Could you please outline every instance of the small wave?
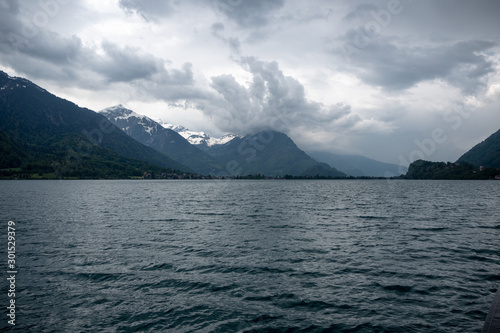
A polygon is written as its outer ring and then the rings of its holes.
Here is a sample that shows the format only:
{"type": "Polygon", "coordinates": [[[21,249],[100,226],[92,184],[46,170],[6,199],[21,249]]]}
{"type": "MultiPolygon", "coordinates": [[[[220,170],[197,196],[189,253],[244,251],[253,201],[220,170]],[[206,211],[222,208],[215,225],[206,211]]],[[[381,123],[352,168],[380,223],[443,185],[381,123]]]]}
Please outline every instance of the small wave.
{"type": "Polygon", "coordinates": [[[251,214],[247,215],[248,218],[255,219],[270,219],[274,217],[273,215],[265,214],[251,214]]]}
{"type": "Polygon", "coordinates": [[[284,300],[293,299],[297,297],[293,294],[289,293],[286,293],[277,295],[255,296],[248,296],[244,298],[247,301],[254,301],[265,302],[281,300],[284,300]]]}
{"type": "Polygon", "coordinates": [[[253,323],[258,323],[266,321],[274,320],[275,319],[279,319],[283,317],[281,316],[275,316],[269,315],[263,314],[265,315],[261,315],[253,319],[249,320],[248,321],[248,322],[253,323]]]}
{"type": "Polygon", "coordinates": [[[384,285],[376,284],[380,287],[387,291],[394,291],[400,293],[407,293],[413,290],[413,287],[409,286],[401,285],[397,284],[393,285],[382,286],[384,285]]]}
{"type": "Polygon", "coordinates": [[[446,231],[450,229],[451,228],[445,227],[427,227],[429,228],[423,227],[414,227],[410,229],[412,230],[425,231],[433,232],[436,231],[446,231]]]}
{"type": "Polygon", "coordinates": [[[208,212],[197,212],[193,215],[208,216],[222,216],[229,215],[231,214],[225,213],[208,212]]]}
{"type": "Polygon", "coordinates": [[[489,275],[481,275],[482,278],[487,281],[500,281],[500,275],[496,274],[491,274],[489,275]]]}
{"type": "Polygon", "coordinates": [[[128,274],[120,273],[78,273],[76,274],[77,278],[89,280],[97,282],[111,281],[115,281],[120,279],[126,275],[128,274]]]}
{"type": "Polygon", "coordinates": [[[475,261],[486,262],[491,262],[495,263],[496,261],[494,259],[482,256],[474,255],[470,255],[472,256],[468,256],[467,259],[475,261]]]}
{"type": "Polygon", "coordinates": [[[386,220],[390,219],[390,217],[382,216],[363,215],[359,215],[361,216],[357,216],[357,218],[365,219],[370,220],[386,220]]]}
{"type": "Polygon", "coordinates": [[[140,221],[141,223],[150,222],[184,222],[191,221],[186,219],[172,218],[165,218],[163,219],[146,219],[148,220],[142,219],[140,221]]]}
{"type": "Polygon", "coordinates": [[[318,248],[307,248],[300,251],[302,252],[314,254],[328,254],[329,252],[330,251],[318,248]]]}
{"type": "Polygon", "coordinates": [[[355,267],[347,267],[335,273],[340,274],[366,274],[372,271],[372,269],[371,268],[355,267]]]}
{"type": "Polygon", "coordinates": [[[284,224],[282,225],[269,226],[270,229],[293,229],[297,227],[293,225],[284,224]]]}
{"type": "Polygon", "coordinates": [[[490,255],[497,256],[498,254],[498,249],[473,249],[474,252],[479,255],[490,255]]]}
{"type": "Polygon", "coordinates": [[[301,272],[299,273],[294,273],[290,274],[290,277],[311,278],[318,278],[327,277],[331,276],[331,274],[316,272],[301,272]]]}
{"type": "Polygon", "coordinates": [[[174,279],[165,279],[158,282],[147,285],[144,285],[137,289],[139,289],[145,286],[151,287],[153,289],[173,288],[178,291],[190,293],[202,293],[202,292],[215,290],[218,287],[208,282],[194,281],[174,279]]]}
{"type": "Polygon", "coordinates": [[[169,270],[173,268],[173,265],[171,264],[164,263],[160,264],[151,264],[144,267],[140,270],[147,271],[166,270],[169,270]]]}
{"type": "Polygon", "coordinates": [[[306,308],[310,310],[318,310],[330,308],[336,308],[336,306],[330,303],[329,303],[322,301],[310,301],[300,300],[302,301],[295,302],[288,305],[287,308],[306,308]]]}
{"type": "Polygon", "coordinates": [[[478,226],[478,228],[485,229],[490,229],[499,230],[500,228],[500,223],[499,225],[491,226],[478,226]]]}

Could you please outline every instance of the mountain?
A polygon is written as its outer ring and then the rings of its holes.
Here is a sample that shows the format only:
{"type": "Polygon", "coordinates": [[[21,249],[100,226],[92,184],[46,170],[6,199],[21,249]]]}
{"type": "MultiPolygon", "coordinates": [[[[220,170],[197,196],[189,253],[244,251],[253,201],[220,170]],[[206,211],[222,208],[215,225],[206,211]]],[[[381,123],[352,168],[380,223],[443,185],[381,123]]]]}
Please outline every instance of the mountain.
{"type": "Polygon", "coordinates": [[[139,174],[143,171],[167,172],[174,169],[190,171],[188,168],[152,149],[141,144],[121,131],[103,116],[85,108],[81,108],[69,101],[59,98],[26,79],[11,77],[0,71],[0,142],[2,149],[10,151],[8,159],[2,156],[2,168],[21,168],[21,172],[55,173],[60,176],[93,177],[107,175],[111,177],[120,177],[139,174]]]}
{"type": "Polygon", "coordinates": [[[318,151],[309,152],[309,155],[318,161],[326,163],[332,167],[347,174],[348,175],[356,177],[392,177],[399,176],[407,172],[407,168],[393,164],[380,162],[360,155],[344,155],[318,151]]]}
{"type": "Polygon", "coordinates": [[[262,174],[268,176],[283,176],[287,175],[300,176],[306,175],[315,176],[345,177],[345,175],[325,164],[318,163],[302,151],[283,133],[263,131],[253,135],[242,137],[230,134],[218,139],[213,138],[202,132],[191,131],[181,126],[158,122],[119,105],[99,111],[117,126],[130,136],[142,143],[159,151],[198,172],[203,174],[240,176],[252,174],[262,174]]]}
{"type": "Polygon", "coordinates": [[[482,166],[487,167],[500,168],[500,130],[490,136],[485,140],[475,146],[459,158],[456,162],[467,162],[475,166],[482,166]]]}
{"type": "Polygon", "coordinates": [[[200,149],[204,151],[209,150],[211,146],[217,145],[221,145],[226,143],[239,136],[232,134],[227,134],[219,138],[214,138],[203,132],[198,132],[189,130],[182,126],[165,123],[160,123],[164,128],[170,129],[178,133],[183,137],[190,143],[200,149]]]}
{"type": "Polygon", "coordinates": [[[410,164],[407,174],[402,178],[413,179],[500,179],[500,129],[482,142],[478,144],[460,157],[455,163],[447,162],[434,162],[418,160],[410,164]]]}
{"type": "Polygon", "coordinates": [[[278,176],[282,177],[286,175],[303,176],[345,177],[346,175],[324,163],[319,163],[302,151],[296,145],[286,134],[273,131],[261,131],[255,134],[242,137],[236,137],[224,144],[212,145],[206,151],[225,165],[227,174],[236,175],[262,174],[268,176],[278,176]]]}
{"type": "Polygon", "coordinates": [[[175,131],[164,127],[159,123],[145,116],[136,113],[120,105],[112,107],[107,108],[99,112],[124,132],[136,140],[145,145],[152,148],[165,155],[188,167],[195,172],[202,174],[214,174],[222,170],[222,166],[218,163],[216,159],[192,145],[183,137],[175,131]]]}
{"type": "Polygon", "coordinates": [[[0,169],[11,168],[16,168],[20,167],[22,162],[27,156],[23,151],[22,147],[18,145],[8,136],[0,131],[0,169]]]}
{"type": "Polygon", "coordinates": [[[477,180],[500,179],[500,171],[495,168],[476,167],[469,163],[465,162],[454,162],[456,163],[448,162],[434,162],[421,160],[417,160],[410,164],[408,171],[403,178],[410,179],[445,180],[477,180]]]}

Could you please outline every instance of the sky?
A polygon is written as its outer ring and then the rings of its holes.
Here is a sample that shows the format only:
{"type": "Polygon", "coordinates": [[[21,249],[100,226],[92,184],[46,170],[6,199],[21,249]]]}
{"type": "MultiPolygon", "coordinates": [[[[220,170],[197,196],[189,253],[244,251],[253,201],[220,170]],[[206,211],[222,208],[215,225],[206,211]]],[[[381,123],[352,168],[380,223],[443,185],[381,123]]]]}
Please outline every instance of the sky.
{"type": "Polygon", "coordinates": [[[453,161],[500,128],[500,1],[496,0],[307,0],[116,0],[40,0],[34,1],[0,0],[0,69],[12,76],[25,77],[56,95],[96,111],[118,104],[153,118],[217,136],[229,133],[245,135],[267,128],[287,133],[302,150],[362,155],[384,162],[406,165],[414,160],[453,161]]]}

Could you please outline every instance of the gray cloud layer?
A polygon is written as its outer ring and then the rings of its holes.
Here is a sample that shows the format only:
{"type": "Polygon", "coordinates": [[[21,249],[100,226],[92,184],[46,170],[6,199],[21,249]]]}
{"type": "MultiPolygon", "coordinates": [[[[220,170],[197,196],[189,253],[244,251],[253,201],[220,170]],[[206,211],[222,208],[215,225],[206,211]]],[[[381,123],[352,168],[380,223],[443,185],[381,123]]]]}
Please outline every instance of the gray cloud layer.
{"type": "MultiPolygon", "coordinates": [[[[166,60],[143,51],[137,47],[124,46],[108,41],[104,41],[96,47],[86,46],[78,36],[63,37],[57,33],[49,30],[43,25],[39,26],[35,20],[26,20],[26,16],[21,11],[20,3],[15,0],[10,0],[0,4],[4,10],[0,11],[0,49],[3,61],[17,71],[34,78],[51,79],[55,80],[62,84],[96,90],[103,89],[111,83],[130,83],[142,96],[151,95],[156,98],[177,100],[196,96],[192,64],[186,62],[181,69],[168,68],[166,60]]],[[[158,10],[157,6],[166,6],[157,1],[138,5],[137,10],[158,10]]],[[[133,6],[132,2],[128,1],[121,5],[133,6]]],[[[38,7],[38,13],[42,12],[38,7]]]]}
{"type": "MultiPolygon", "coordinates": [[[[164,102],[165,108],[173,104],[201,110],[222,131],[246,133],[264,127],[296,133],[303,130],[302,139],[315,143],[322,139],[327,146],[339,141],[348,149],[355,145],[373,147],[374,142],[411,142],[403,135],[424,135],[438,125],[443,113],[454,109],[454,105],[470,102],[488,115],[485,119],[496,119],[493,105],[499,93],[500,2],[495,0],[470,1],[466,0],[418,1],[405,0],[299,1],[267,0],[196,0],[185,2],[174,0],[120,0],[118,4],[53,0],[36,1],[0,0],[0,66],[34,80],[40,79],[65,92],[74,88],[90,99],[99,99],[99,94],[111,94],[122,102],[164,102]],[[439,88],[439,98],[428,90],[439,88]],[[415,123],[416,112],[423,115],[415,123]]],[[[468,121],[477,133],[494,129],[494,121],[468,121]]]]}
{"type": "MultiPolygon", "coordinates": [[[[466,94],[471,94],[485,86],[488,75],[495,72],[492,61],[488,59],[487,52],[497,44],[491,41],[477,40],[435,43],[431,45],[415,46],[399,39],[380,36],[375,36],[366,40],[366,46],[362,48],[355,48],[350,59],[350,65],[347,70],[355,73],[366,83],[382,87],[389,90],[395,90],[411,88],[421,82],[430,80],[441,79],[459,88],[466,94]]],[[[360,32],[359,31],[349,31],[343,40],[346,44],[352,42],[360,32]]]]}
{"type": "Polygon", "coordinates": [[[279,9],[284,5],[284,0],[254,0],[250,1],[238,0],[215,0],[215,6],[240,26],[244,28],[254,28],[264,26],[268,24],[274,12],[279,9]]]}
{"type": "Polygon", "coordinates": [[[134,13],[143,17],[147,21],[155,21],[165,17],[169,16],[175,12],[175,10],[170,1],[166,0],[120,0],[119,3],[120,7],[127,13],[134,13]]]}

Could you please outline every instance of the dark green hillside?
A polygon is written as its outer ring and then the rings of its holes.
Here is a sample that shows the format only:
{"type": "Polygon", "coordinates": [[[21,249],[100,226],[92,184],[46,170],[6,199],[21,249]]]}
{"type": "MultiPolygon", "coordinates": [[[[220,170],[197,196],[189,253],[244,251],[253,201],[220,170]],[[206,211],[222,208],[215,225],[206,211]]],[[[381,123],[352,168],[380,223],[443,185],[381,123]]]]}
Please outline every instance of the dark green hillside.
{"type": "Polygon", "coordinates": [[[466,153],[459,158],[457,162],[467,162],[473,165],[478,166],[500,168],[500,130],[493,134],[484,141],[478,144],[471,149],[466,153]]]}
{"type": "MultiPolygon", "coordinates": [[[[94,112],[57,97],[27,80],[19,78],[13,78],[0,71],[0,131],[2,135],[0,139],[1,148],[9,153],[1,157],[2,169],[22,168],[22,172],[44,174],[54,173],[66,176],[78,169],[84,174],[121,178],[125,174],[135,176],[139,170],[157,169],[166,172],[174,169],[189,170],[178,163],[152,149],[145,146],[134,140],[117,128],[104,117],[94,112]]],[[[3,175],[12,171],[3,170],[3,175]]]]}
{"type": "Polygon", "coordinates": [[[22,148],[16,144],[13,140],[4,133],[0,132],[0,169],[9,168],[16,168],[21,166],[21,162],[26,158],[26,154],[24,153],[22,148]]]}
{"type": "Polygon", "coordinates": [[[418,160],[410,164],[407,174],[402,178],[410,179],[459,180],[478,180],[495,179],[495,176],[500,174],[500,171],[495,168],[478,168],[469,163],[464,162],[460,163],[458,162],[454,163],[448,162],[433,162],[421,160],[418,160]]]}
{"type": "Polygon", "coordinates": [[[234,175],[260,174],[268,176],[280,176],[291,175],[296,176],[315,175],[335,177],[345,177],[345,174],[323,163],[319,163],[306,154],[304,151],[300,150],[288,136],[280,132],[268,131],[262,131],[258,133],[241,138],[238,137],[223,145],[215,146],[208,150],[208,153],[219,160],[226,166],[226,170],[229,174],[234,175]]]}

